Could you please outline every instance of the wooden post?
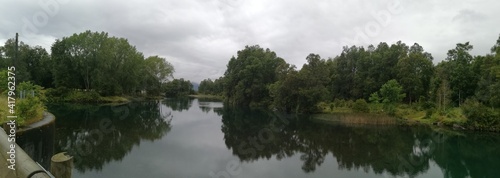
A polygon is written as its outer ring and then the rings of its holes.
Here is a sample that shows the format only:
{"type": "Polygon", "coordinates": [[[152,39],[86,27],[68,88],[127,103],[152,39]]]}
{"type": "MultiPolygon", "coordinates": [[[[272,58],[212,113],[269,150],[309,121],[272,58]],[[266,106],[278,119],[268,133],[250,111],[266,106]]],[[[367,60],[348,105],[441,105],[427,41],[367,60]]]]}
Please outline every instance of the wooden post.
{"type": "Polygon", "coordinates": [[[73,161],[73,157],[72,157],[65,152],[64,152],[54,155],[51,159],[51,164],[50,171],[54,177],[59,178],[71,178],[72,173],[73,161]]]}

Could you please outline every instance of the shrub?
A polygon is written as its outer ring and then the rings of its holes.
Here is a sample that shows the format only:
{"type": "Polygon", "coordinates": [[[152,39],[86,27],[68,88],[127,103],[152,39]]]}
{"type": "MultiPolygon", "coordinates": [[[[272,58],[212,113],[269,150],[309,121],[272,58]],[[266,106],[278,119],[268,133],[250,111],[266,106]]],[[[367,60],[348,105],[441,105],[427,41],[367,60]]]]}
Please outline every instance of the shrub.
{"type": "Polygon", "coordinates": [[[16,103],[15,111],[18,117],[17,120],[18,124],[21,125],[28,124],[32,122],[43,118],[43,113],[45,110],[45,106],[39,97],[35,96],[33,97],[28,97],[24,99],[17,100],[16,103]]]}
{"type": "Polygon", "coordinates": [[[102,97],[95,91],[71,91],[65,98],[64,96],[64,101],[77,102],[84,103],[95,102],[99,102],[99,99],[102,97]]]}
{"type": "Polygon", "coordinates": [[[17,116],[17,120],[18,124],[22,126],[22,125],[29,124],[38,120],[42,119],[45,108],[44,102],[47,101],[42,87],[34,84],[30,82],[22,82],[17,85],[16,90],[16,95],[19,96],[23,93],[23,98],[16,100],[15,112],[17,116]]]}
{"type": "Polygon", "coordinates": [[[499,122],[499,119],[496,112],[492,109],[484,105],[475,99],[468,99],[463,103],[462,108],[464,114],[467,118],[467,124],[480,129],[488,128],[496,126],[499,122]]]}
{"type": "Polygon", "coordinates": [[[346,100],[344,107],[352,108],[352,107],[354,103],[352,100],[348,100],[347,102],[346,100]]]}
{"type": "Polygon", "coordinates": [[[369,106],[367,102],[363,99],[357,99],[353,104],[352,109],[357,112],[369,112],[369,106]]]}
{"type": "Polygon", "coordinates": [[[426,119],[430,119],[435,111],[435,109],[427,109],[426,112],[426,114],[424,118],[426,119]]]}
{"type": "Polygon", "coordinates": [[[428,109],[432,109],[436,107],[435,105],[437,105],[433,102],[429,101],[426,101],[422,103],[421,106],[422,108],[428,110],[428,109]]]}

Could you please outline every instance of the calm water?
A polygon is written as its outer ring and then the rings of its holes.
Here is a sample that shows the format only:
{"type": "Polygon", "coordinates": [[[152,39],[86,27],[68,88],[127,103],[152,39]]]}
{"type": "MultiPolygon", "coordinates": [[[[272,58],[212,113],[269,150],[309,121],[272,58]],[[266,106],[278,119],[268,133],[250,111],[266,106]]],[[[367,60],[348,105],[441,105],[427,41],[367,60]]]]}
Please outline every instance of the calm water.
{"type": "Polygon", "coordinates": [[[51,154],[66,151],[75,156],[74,178],[121,177],[161,178],[166,177],[235,177],[242,178],[265,177],[271,178],[336,177],[498,177],[500,173],[500,138],[499,134],[483,133],[454,133],[447,131],[435,132],[428,128],[420,127],[385,126],[349,126],[338,124],[327,124],[305,118],[294,117],[259,111],[248,111],[224,108],[220,102],[196,100],[169,100],[132,103],[120,106],[49,105],[49,109],[57,118],[55,129],[51,127],[45,131],[38,131],[34,134],[25,134],[21,140],[22,147],[29,148],[28,153],[47,166],[51,154]],[[49,133],[48,139],[37,138],[44,132],[49,133]]]}

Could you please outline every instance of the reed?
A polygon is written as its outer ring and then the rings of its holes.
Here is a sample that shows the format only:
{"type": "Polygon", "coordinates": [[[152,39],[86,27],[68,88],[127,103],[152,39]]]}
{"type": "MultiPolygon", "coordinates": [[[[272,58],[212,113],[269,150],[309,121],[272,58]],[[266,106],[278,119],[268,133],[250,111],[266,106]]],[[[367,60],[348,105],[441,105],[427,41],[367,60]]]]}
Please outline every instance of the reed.
{"type": "Polygon", "coordinates": [[[333,113],[331,114],[319,114],[312,117],[315,119],[338,123],[345,125],[394,125],[398,123],[397,118],[382,114],[362,113],[333,113]]]}

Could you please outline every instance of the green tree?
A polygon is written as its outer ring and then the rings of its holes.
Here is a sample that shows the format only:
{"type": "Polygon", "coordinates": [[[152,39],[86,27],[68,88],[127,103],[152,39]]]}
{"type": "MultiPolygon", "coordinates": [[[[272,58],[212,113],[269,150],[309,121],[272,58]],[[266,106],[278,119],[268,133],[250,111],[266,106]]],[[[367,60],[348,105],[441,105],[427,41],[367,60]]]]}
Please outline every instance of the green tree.
{"type": "Polygon", "coordinates": [[[273,107],[286,112],[291,112],[293,109],[295,113],[310,112],[315,112],[317,109],[316,104],[321,101],[325,101],[329,95],[329,92],[327,87],[330,81],[328,77],[322,77],[324,76],[328,76],[330,72],[325,60],[316,54],[311,54],[306,57],[307,62],[299,72],[295,71],[295,67],[287,64],[279,67],[280,80],[279,80],[270,86],[270,91],[273,98],[273,107]]]}
{"type": "Polygon", "coordinates": [[[46,88],[53,87],[53,80],[51,68],[52,68],[52,62],[51,57],[45,49],[40,46],[35,46],[37,47],[31,48],[28,51],[27,58],[26,63],[27,61],[27,67],[32,80],[35,85],[39,85],[46,88]]]}
{"type": "Polygon", "coordinates": [[[278,66],[285,64],[285,61],[281,58],[277,57],[275,53],[268,49],[264,49],[257,45],[253,46],[247,46],[242,50],[237,52],[237,57],[232,57],[228,63],[224,76],[224,96],[227,103],[232,106],[255,107],[268,107],[272,103],[269,93],[269,85],[277,81],[277,72],[276,70],[278,66]]]}
{"type": "Polygon", "coordinates": [[[372,94],[371,100],[375,100],[377,98],[381,99],[378,101],[373,101],[382,103],[384,107],[388,112],[390,114],[394,114],[395,112],[395,108],[396,104],[402,101],[406,94],[404,93],[403,92],[403,88],[394,78],[383,85],[377,93],[372,94]]]}
{"type": "Polygon", "coordinates": [[[472,69],[472,63],[474,58],[468,53],[474,47],[467,42],[465,43],[458,43],[455,49],[448,50],[447,56],[447,62],[445,66],[448,73],[448,78],[452,92],[451,97],[453,102],[459,105],[467,98],[473,96],[477,85],[477,83],[472,81],[477,81],[476,75],[472,69]]]}
{"type": "Polygon", "coordinates": [[[166,59],[158,56],[153,56],[146,58],[144,71],[147,73],[144,77],[147,77],[144,84],[148,93],[148,94],[157,95],[160,93],[161,88],[163,84],[167,82],[173,77],[172,75],[174,71],[174,69],[173,65],[169,63],[166,59]]]}
{"type": "Polygon", "coordinates": [[[430,84],[433,73],[434,67],[432,61],[432,57],[429,53],[425,52],[419,44],[415,43],[414,45],[410,47],[409,54],[398,61],[397,66],[397,78],[403,87],[406,94],[407,100],[410,104],[421,97],[428,97],[427,94],[430,88],[430,84]]]}
{"type": "Polygon", "coordinates": [[[215,86],[214,82],[210,79],[206,79],[202,81],[201,81],[198,89],[198,93],[207,94],[213,94],[213,91],[215,86]]]}
{"type": "Polygon", "coordinates": [[[30,56],[30,51],[32,48],[28,45],[21,41],[20,41],[18,46],[18,50],[16,53],[15,43],[15,39],[11,38],[13,39],[8,39],[2,49],[2,53],[3,67],[5,68],[8,66],[15,66],[16,70],[16,82],[21,83],[19,82],[29,81],[31,78],[30,72],[28,70],[28,61],[33,56],[30,56]],[[16,58],[17,55],[17,60],[16,58]]]}
{"type": "Polygon", "coordinates": [[[145,59],[142,53],[137,51],[135,47],[129,44],[128,39],[113,37],[109,37],[107,33],[103,32],[96,32],[86,31],[81,33],[59,39],[52,45],[52,60],[48,63],[52,63],[54,80],[55,87],[59,88],[63,87],[71,89],[84,89],[88,91],[95,91],[102,95],[111,95],[134,94],[138,91],[142,90],[146,90],[148,94],[157,95],[161,94],[161,86],[168,81],[174,71],[174,67],[163,58],[156,56],[152,56],[145,59]]]}
{"type": "Polygon", "coordinates": [[[165,96],[168,97],[185,97],[191,94],[194,94],[193,86],[191,82],[189,80],[185,80],[182,78],[180,79],[175,79],[165,84],[165,96]]]}

